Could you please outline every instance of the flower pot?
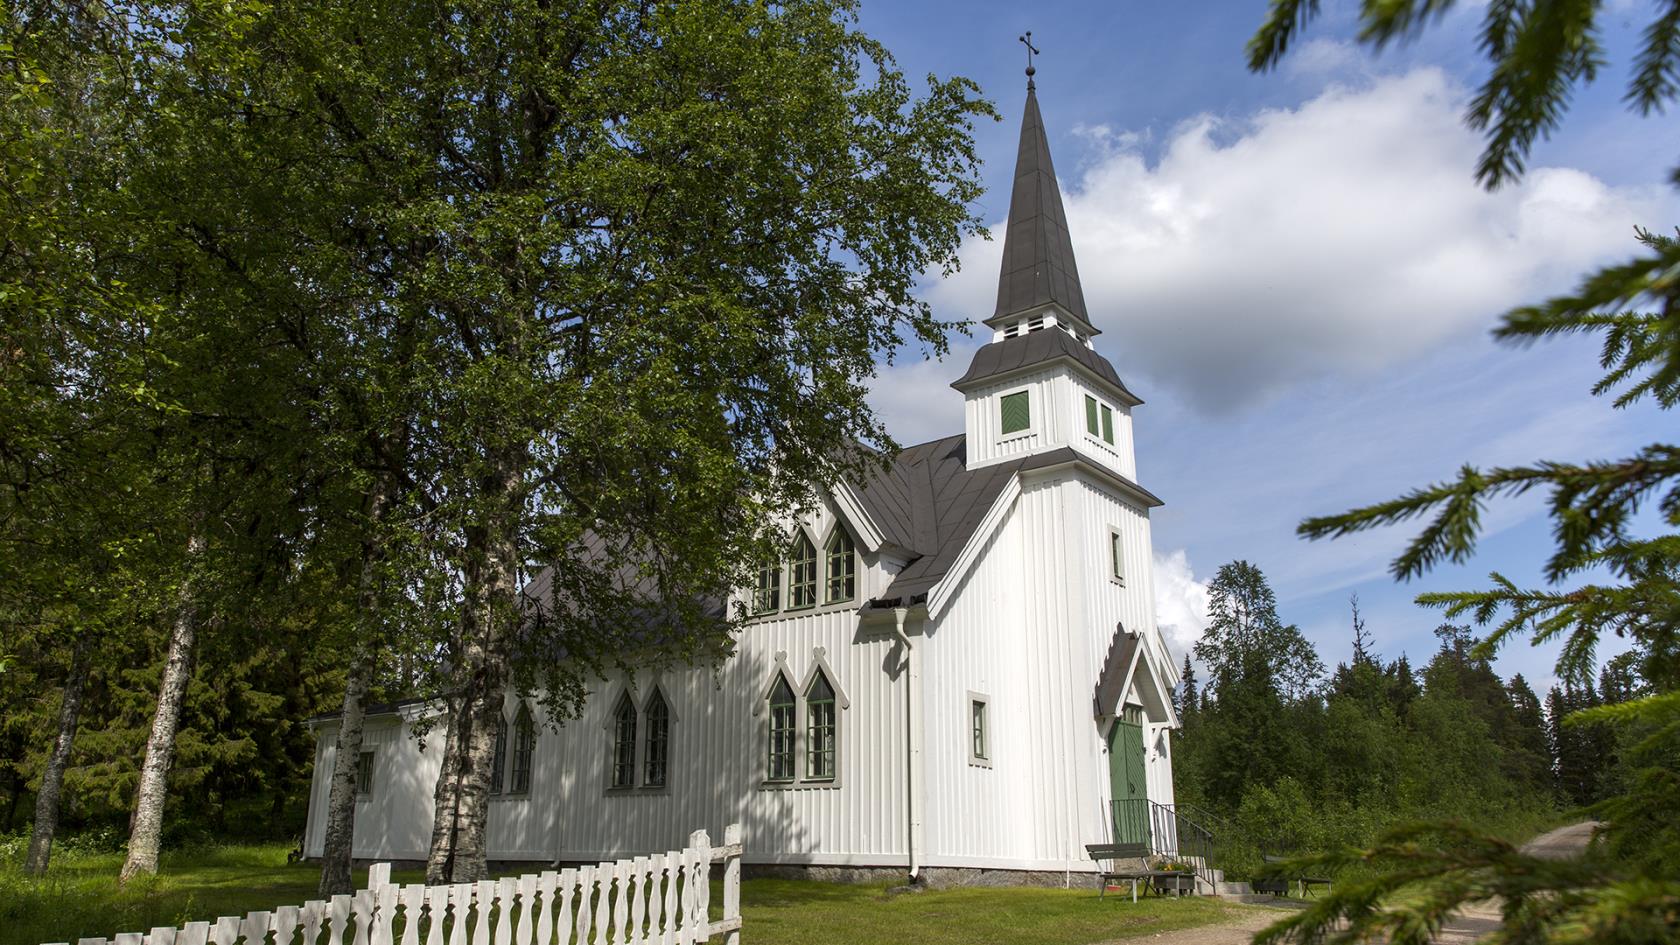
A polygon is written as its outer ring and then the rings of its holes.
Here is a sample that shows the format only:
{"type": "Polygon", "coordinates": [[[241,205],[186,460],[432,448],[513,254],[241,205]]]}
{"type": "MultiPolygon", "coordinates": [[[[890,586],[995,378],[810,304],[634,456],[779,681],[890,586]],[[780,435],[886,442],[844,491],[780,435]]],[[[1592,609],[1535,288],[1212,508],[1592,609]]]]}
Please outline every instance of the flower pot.
{"type": "Polygon", "coordinates": [[[1162,894],[1183,895],[1193,893],[1195,889],[1195,881],[1193,873],[1186,872],[1152,876],[1152,883],[1156,891],[1162,894]]]}

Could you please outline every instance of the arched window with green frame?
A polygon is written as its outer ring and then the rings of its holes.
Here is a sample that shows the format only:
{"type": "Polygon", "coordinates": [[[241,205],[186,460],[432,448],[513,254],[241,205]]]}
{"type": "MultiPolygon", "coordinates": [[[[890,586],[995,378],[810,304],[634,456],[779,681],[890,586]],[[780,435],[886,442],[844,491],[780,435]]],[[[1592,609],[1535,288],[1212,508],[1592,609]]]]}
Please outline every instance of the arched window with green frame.
{"type": "Polygon", "coordinates": [[[627,692],[620,697],[614,711],[612,729],[613,733],[610,786],[615,789],[626,789],[634,786],[637,721],[637,709],[627,692]]]}
{"type": "Polygon", "coordinates": [[[797,708],[794,692],[786,678],[778,673],[777,680],[771,691],[769,699],[769,712],[767,766],[767,780],[774,782],[791,782],[795,777],[794,754],[797,708]]]}
{"type": "Polygon", "coordinates": [[[536,737],[534,721],[529,706],[521,702],[513,725],[514,733],[511,773],[511,781],[508,788],[510,794],[528,794],[530,790],[536,737]]]}
{"type": "Polygon", "coordinates": [[[807,535],[801,529],[797,533],[790,552],[788,597],[790,610],[813,607],[818,603],[818,557],[816,549],[807,535]]]}
{"type": "Polygon", "coordinates": [[[833,603],[852,600],[856,593],[856,564],[855,543],[843,526],[837,525],[825,548],[826,570],[826,602],[833,603]]]}
{"type": "Polygon", "coordinates": [[[836,739],[837,733],[836,700],[835,691],[824,673],[818,671],[806,694],[807,730],[806,753],[806,779],[811,780],[832,780],[836,777],[837,765],[836,739]]]}

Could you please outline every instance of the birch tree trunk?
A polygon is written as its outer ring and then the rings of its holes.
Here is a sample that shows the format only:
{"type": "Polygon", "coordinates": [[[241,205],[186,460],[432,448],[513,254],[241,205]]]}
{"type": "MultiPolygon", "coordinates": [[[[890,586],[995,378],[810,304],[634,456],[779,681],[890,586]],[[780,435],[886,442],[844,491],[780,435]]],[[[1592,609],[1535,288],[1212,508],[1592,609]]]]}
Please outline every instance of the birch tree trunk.
{"type": "Polygon", "coordinates": [[[79,719],[79,713],[88,672],[88,641],[84,635],[77,640],[63,690],[58,732],[37,794],[34,821],[26,863],[26,871],[34,877],[46,874],[59,816],[60,798],[64,773],[70,757],[79,719]]]}
{"type": "Polygon", "coordinates": [[[377,667],[378,655],[384,638],[376,614],[380,604],[376,571],[382,558],[383,540],[380,532],[389,494],[384,476],[376,478],[365,503],[369,534],[362,545],[356,621],[358,637],[346,679],[326,816],[321,876],[317,893],[323,898],[352,892],[353,842],[358,766],[362,748],[367,694],[377,667]]]}
{"type": "Polygon", "coordinates": [[[523,447],[500,453],[498,467],[481,482],[482,494],[488,499],[486,521],[466,529],[467,560],[461,634],[458,717],[453,720],[437,787],[432,849],[428,861],[428,881],[469,882],[488,877],[486,833],[489,791],[498,723],[508,677],[508,643],[519,615],[517,604],[519,522],[523,498],[523,447]]]}
{"type": "Polygon", "coordinates": [[[136,794],[128,854],[119,876],[119,883],[124,883],[141,873],[156,874],[167,784],[196,642],[197,612],[190,569],[196,567],[205,547],[205,538],[196,531],[189,541],[187,560],[189,575],[182,583],[155,712],[136,794]]]}
{"type": "Polygon", "coordinates": [[[335,743],[335,756],[326,815],[321,875],[317,892],[321,898],[353,892],[353,841],[358,769],[363,740],[366,695],[375,670],[377,649],[373,641],[364,636],[357,644],[346,679],[346,687],[341,706],[340,724],[335,743]]]}
{"type": "Polygon", "coordinates": [[[489,500],[489,521],[478,532],[480,548],[475,598],[469,598],[478,633],[467,643],[468,665],[476,668],[471,707],[464,729],[466,771],[460,781],[453,872],[454,882],[476,881],[488,877],[487,819],[489,792],[497,735],[509,672],[509,645],[521,617],[518,607],[519,526],[523,510],[524,443],[492,453],[498,461],[494,472],[485,478],[485,494],[489,500]]]}
{"type": "Polygon", "coordinates": [[[461,779],[464,774],[462,767],[463,742],[462,729],[469,716],[469,693],[458,694],[450,711],[437,783],[434,793],[434,827],[428,854],[426,881],[427,885],[442,885],[451,882],[458,821],[461,779]]]}

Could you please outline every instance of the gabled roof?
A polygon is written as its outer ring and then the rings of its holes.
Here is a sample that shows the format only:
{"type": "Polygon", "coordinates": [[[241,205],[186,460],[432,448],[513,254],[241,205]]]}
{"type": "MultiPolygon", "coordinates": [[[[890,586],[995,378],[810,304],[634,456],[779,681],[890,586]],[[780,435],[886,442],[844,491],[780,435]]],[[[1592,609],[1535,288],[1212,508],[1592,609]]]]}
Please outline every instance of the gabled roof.
{"type": "Polygon", "coordinates": [[[1133,406],[1143,403],[1124,384],[1109,361],[1058,328],[1050,327],[1007,338],[984,345],[976,353],[966,373],[951,385],[954,389],[963,390],[991,379],[1060,359],[1066,359],[1082,367],[1116,389],[1126,403],[1133,406]]]}
{"type": "Polygon", "coordinates": [[[1138,634],[1126,630],[1123,625],[1117,625],[1094,692],[1094,711],[1097,716],[1118,714],[1127,688],[1131,680],[1141,640],[1138,634]]]}
{"type": "Polygon", "coordinates": [[[1078,275],[1066,218],[1033,84],[1029,83],[1023,118],[994,319],[1054,302],[1090,327],[1090,321],[1078,275]]]}
{"type": "MultiPolygon", "coordinates": [[[[918,602],[952,570],[1000,494],[1019,473],[1085,461],[1075,450],[1065,447],[971,470],[967,466],[966,435],[958,434],[907,448],[897,455],[887,470],[852,488],[866,513],[892,542],[916,555],[877,598],[877,604],[918,602]]],[[[1147,505],[1160,505],[1160,501],[1134,483],[1092,465],[1099,474],[1115,480],[1147,505]]]]}

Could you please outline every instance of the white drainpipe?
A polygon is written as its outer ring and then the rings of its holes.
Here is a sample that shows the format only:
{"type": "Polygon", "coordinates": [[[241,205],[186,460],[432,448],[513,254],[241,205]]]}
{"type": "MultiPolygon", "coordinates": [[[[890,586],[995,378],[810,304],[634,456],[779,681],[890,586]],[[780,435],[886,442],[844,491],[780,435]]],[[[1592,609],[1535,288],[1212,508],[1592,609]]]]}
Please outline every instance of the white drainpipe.
{"type": "Polygon", "coordinates": [[[910,880],[914,882],[919,878],[922,824],[922,714],[920,710],[920,691],[919,666],[914,645],[905,631],[908,608],[898,607],[894,609],[897,636],[905,646],[907,761],[908,838],[910,880]]]}

